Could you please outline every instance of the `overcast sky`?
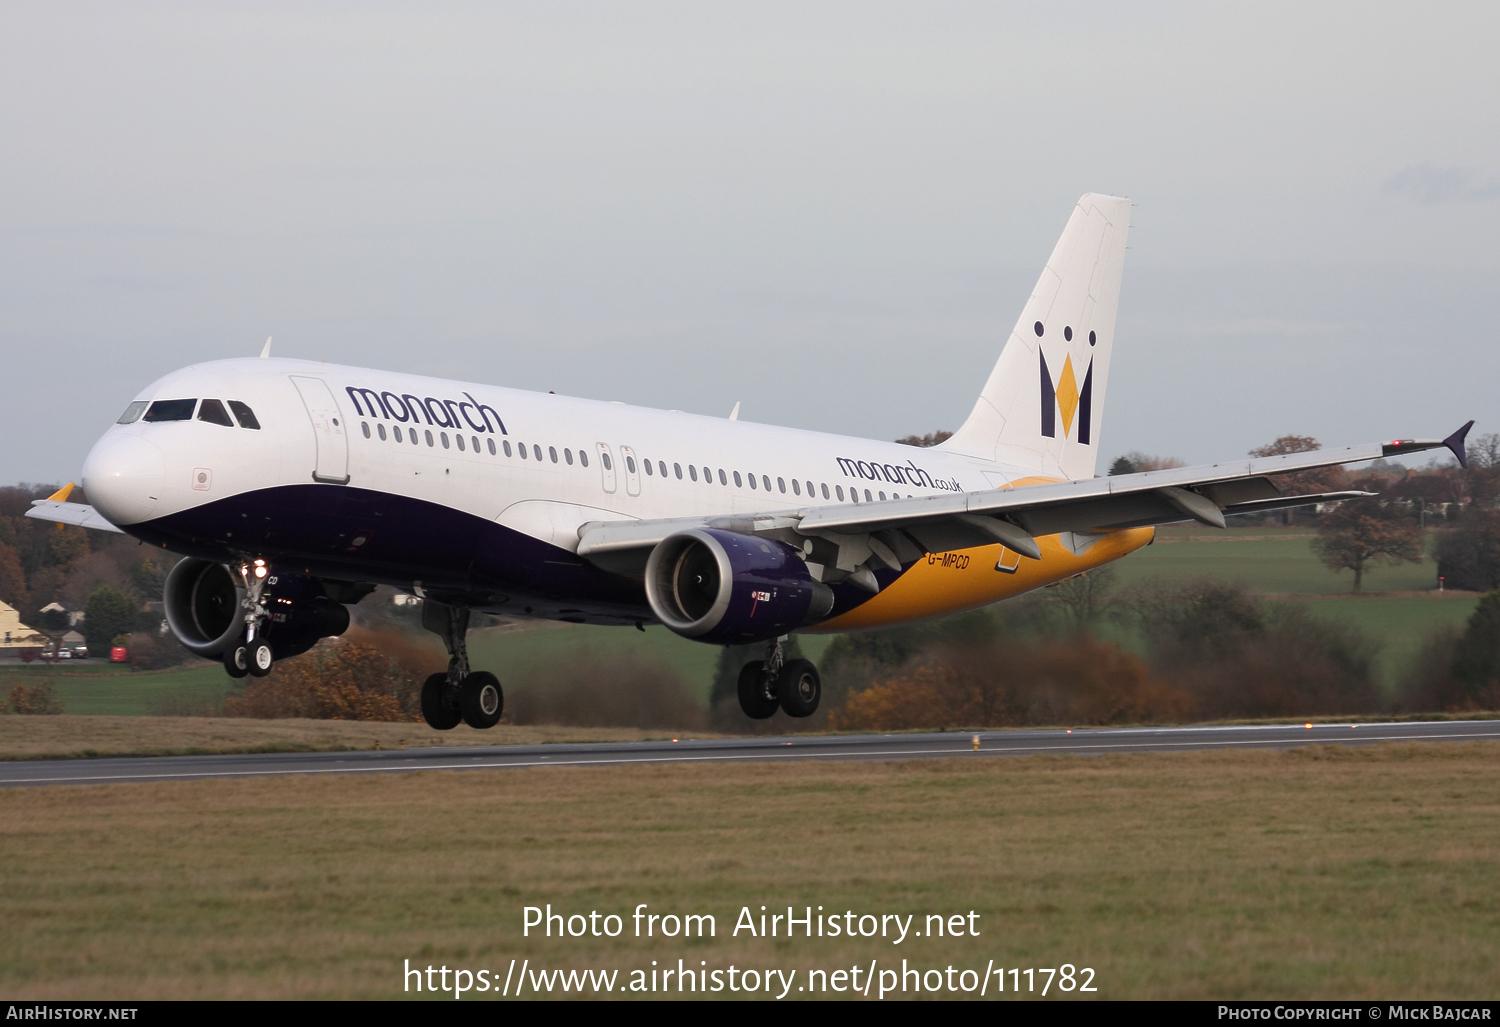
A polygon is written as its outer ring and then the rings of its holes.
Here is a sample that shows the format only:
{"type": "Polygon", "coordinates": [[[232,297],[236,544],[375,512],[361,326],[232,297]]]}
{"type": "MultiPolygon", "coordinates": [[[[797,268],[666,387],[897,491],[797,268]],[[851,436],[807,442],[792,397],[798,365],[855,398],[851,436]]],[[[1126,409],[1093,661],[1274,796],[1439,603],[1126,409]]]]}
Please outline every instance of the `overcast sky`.
{"type": "Polygon", "coordinates": [[[1101,447],[1104,460],[1133,449],[1210,462],[1295,431],[1334,444],[1445,434],[1472,416],[1478,432],[1499,431],[1500,215],[1500,8],[1493,4],[1211,4],[789,3],[283,4],[10,3],[0,6],[0,482],[74,479],[92,442],[149,381],[188,362],[254,354],[270,334],[277,353],[723,415],[742,400],[742,418],[882,438],[957,426],[968,411],[1079,194],[1094,190],[1132,197],[1135,207],[1101,447]]]}

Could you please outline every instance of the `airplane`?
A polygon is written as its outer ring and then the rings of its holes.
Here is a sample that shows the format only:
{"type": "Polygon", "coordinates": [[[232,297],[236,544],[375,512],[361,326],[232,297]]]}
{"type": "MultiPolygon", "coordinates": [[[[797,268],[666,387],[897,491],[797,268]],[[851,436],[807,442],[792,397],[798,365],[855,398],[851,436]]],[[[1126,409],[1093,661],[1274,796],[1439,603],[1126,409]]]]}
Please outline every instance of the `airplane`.
{"type": "Polygon", "coordinates": [[[1362,491],[1287,496],[1266,476],[1446,447],[1467,467],[1464,442],[1472,421],[1442,441],[1413,439],[1104,477],[1095,474],[1131,206],[1129,199],[1091,193],[1080,198],[970,414],[952,437],[930,449],[773,426],[728,419],[303,360],[260,357],[202,362],[168,374],[140,391],[89,452],[81,476],[89,505],[67,502],[70,486],[34,504],[27,516],[128,534],[182,556],[166,580],[164,602],[169,629],[190,652],[222,660],[230,676],[266,676],[275,664],[347,629],[349,609],[382,583],[421,598],[422,625],[443,638],[450,664],[424,681],[420,710],[432,728],[492,727],[504,713],[501,682],[469,664],[466,639],[471,613],[643,628],[649,622],[709,645],[766,643],[766,658],[746,663],[739,677],[739,704],[749,718],[808,717],[818,708],[822,685],[814,664],[783,655],[791,632],[850,632],[916,621],[982,606],[1087,572],[1150,544],[1157,525],[1191,519],[1221,529],[1227,516],[1366,496],[1362,491]]]}

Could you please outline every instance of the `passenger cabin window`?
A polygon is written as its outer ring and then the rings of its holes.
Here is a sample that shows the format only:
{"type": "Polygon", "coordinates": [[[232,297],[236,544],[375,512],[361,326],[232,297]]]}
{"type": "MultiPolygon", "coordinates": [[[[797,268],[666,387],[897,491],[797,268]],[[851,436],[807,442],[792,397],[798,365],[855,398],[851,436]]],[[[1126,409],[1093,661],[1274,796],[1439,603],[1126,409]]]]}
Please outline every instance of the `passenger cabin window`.
{"type": "Polygon", "coordinates": [[[385,441],[387,437],[387,433],[384,424],[377,424],[377,432],[381,441],[385,441]]]}
{"type": "Polygon", "coordinates": [[[497,455],[497,452],[494,440],[492,438],[487,440],[487,447],[490,455],[497,455]]]}
{"type": "Polygon", "coordinates": [[[261,426],[251,408],[242,401],[230,400],[228,406],[238,420],[241,427],[246,429],[259,430],[261,426]]]}
{"type": "Polygon", "coordinates": [[[433,436],[430,430],[424,430],[426,444],[430,447],[434,447],[434,441],[433,436]]]}
{"type": "Polygon", "coordinates": [[[528,459],[529,457],[528,451],[526,445],[518,442],[517,449],[521,459],[528,459]]]}
{"type": "Polygon", "coordinates": [[[649,477],[654,474],[652,462],[648,459],[642,461],[646,473],[649,477]]]}
{"type": "Polygon", "coordinates": [[[541,449],[539,445],[534,444],[532,448],[536,460],[541,462],[542,456],[541,449]]]}
{"type": "Polygon", "coordinates": [[[581,466],[587,467],[589,463],[587,454],[584,450],[580,450],[578,455],[581,466]]]}
{"type": "Polygon", "coordinates": [[[504,454],[508,457],[513,456],[510,442],[507,440],[503,440],[503,446],[504,454]]]}
{"type": "Polygon", "coordinates": [[[725,471],[721,468],[718,472],[720,484],[726,486],[727,486],[727,479],[725,471]]]}
{"type": "MultiPolygon", "coordinates": [[[[680,463],[674,463],[673,467],[674,469],[675,476],[679,481],[684,477],[680,463]]],[[[696,480],[696,474],[693,479],[696,480]]]]}
{"type": "Polygon", "coordinates": [[[777,480],[778,487],[780,492],[784,494],[786,491],[786,487],[785,480],[779,476],[777,480]]]}
{"type": "Polygon", "coordinates": [[[692,481],[696,482],[698,478],[697,470],[695,465],[689,465],[689,473],[692,481]]]}
{"type": "Polygon", "coordinates": [[[563,451],[565,462],[568,466],[572,466],[574,462],[573,454],[570,449],[566,448],[563,451]]]}
{"type": "Polygon", "coordinates": [[[131,403],[120,417],[117,423],[122,424],[128,424],[137,421],[145,411],[150,404],[145,401],[136,401],[131,403]]]}
{"type": "Polygon", "coordinates": [[[147,410],[143,419],[147,422],[178,421],[191,419],[196,403],[195,399],[155,400],[147,410]]]}
{"type": "Polygon", "coordinates": [[[446,449],[450,448],[450,445],[448,437],[445,432],[439,432],[442,448],[446,449]]]}
{"type": "Polygon", "coordinates": [[[733,474],[735,485],[738,488],[743,487],[742,484],[740,472],[736,471],[733,474]]]}
{"type": "MultiPolygon", "coordinates": [[[[361,421],[362,435],[367,439],[371,437],[371,433],[368,422],[362,422],[361,421]]],[[[199,418],[202,419],[201,413],[199,418]]]]}
{"type": "Polygon", "coordinates": [[[605,470],[612,470],[612,462],[608,453],[602,453],[601,458],[605,470]]]}
{"type": "MultiPolygon", "coordinates": [[[[658,461],[659,472],[661,477],[666,478],[668,472],[664,461],[658,461]]],[[[679,473],[678,477],[682,476],[679,473]]]]}
{"type": "MultiPolygon", "coordinates": [[[[765,475],[762,475],[762,483],[764,490],[769,492],[771,487],[769,476],[765,475]]],[[[781,491],[784,492],[785,488],[783,483],[781,491]]]]}
{"type": "Polygon", "coordinates": [[[797,479],[792,479],[792,485],[793,491],[795,495],[801,495],[801,490],[800,485],[797,479]]]}

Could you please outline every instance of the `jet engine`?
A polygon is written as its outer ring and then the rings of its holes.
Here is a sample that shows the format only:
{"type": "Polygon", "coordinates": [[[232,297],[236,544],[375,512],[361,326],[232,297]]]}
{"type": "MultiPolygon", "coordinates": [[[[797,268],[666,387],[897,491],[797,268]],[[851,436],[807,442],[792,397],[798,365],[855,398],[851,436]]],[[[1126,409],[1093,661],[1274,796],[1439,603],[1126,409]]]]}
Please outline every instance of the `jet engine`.
{"type": "MultiPolygon", "coordinates": [[[[164,592],[164,612],[171,631],[184,647],[200,656],[216,658],[245,633],[243,601],[246,592],[227,565],[195,558],[184,558],[169,573],[164,592]]],[[[320,580],[311,577],[281,573],[272,567],[263,596],[270,616],[261,631],[278,660],[308,651],[320,638],[341,635],[351,623],[347,609],[327,596],[320,580]]]]}
{"type": "Polygon", "coordinates": [[[832,609],[834,597],[828,586],[813,580],[798,550],[783,543],[721,529],[688,529],[663,539],[651,552],[645,574],[646,593],[653,612],[673,632],[702,641],[723,644],[745,644],[774,638],[825,616],[832,609]]]}

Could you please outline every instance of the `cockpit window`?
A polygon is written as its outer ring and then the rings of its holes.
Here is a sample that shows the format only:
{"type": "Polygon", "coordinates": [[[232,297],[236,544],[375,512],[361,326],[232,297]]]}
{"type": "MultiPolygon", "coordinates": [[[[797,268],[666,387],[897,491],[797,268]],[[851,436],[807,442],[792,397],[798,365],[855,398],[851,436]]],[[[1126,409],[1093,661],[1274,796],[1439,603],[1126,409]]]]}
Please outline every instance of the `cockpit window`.
{"type": "Polygon", "coordinates": [[[249,429],[259,430],[261,426],[250,407],[242,401],[230,400],[228,405],[238,419],[241,427],[249,429]]]}
{"type": "Polygon", "coordinates": [[[136,401],[131,403],[120,417],[117,423],[122,424],[127,424],[132,423],[139,419],[150,403],[144,401],[136,401]]]}
{"type": "Polygon", "coordinates": [[[175,399],[153,401],[144,416],[144,421],[149,422],[191,420],[196,403],[196,399],[175,399]]]}
{"type": "Polygon", "coordinates": [[[229,427],[233,427],[234,425],[222,402],[216,399],[204,399],[199,407],[198,420],[229,427]]]}

